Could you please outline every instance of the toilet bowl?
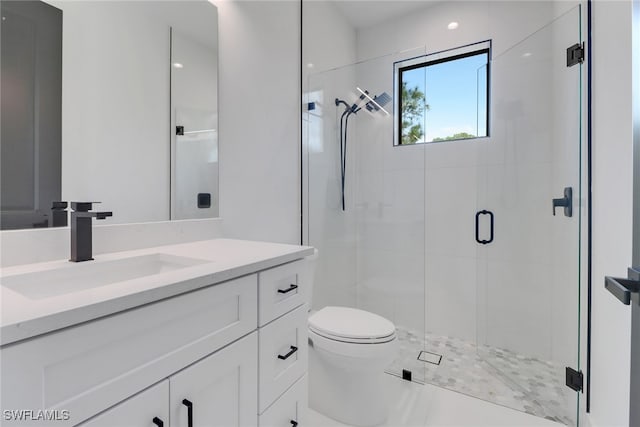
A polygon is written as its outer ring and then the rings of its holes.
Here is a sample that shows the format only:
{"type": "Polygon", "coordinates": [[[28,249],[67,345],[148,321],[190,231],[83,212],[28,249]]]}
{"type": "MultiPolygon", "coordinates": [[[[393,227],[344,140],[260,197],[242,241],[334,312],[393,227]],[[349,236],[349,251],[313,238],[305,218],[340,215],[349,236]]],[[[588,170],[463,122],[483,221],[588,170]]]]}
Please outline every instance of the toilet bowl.
{"type": "MultiPolygon", "coordinates": [[[[392,361],[397,351],[397,338],[394,324],[381,316],[362,310],[346,307],[329,306],[312,313],[308,320],[309,352],[309,406],[324,415],[346,424],[358,426],[375,426],[383,423],[387,417],[390,399],[384,385],[384,370],[392,361]]],[[[308,268],[312,270],[317,253],[310,260],[308,268]]],[[[313,284],[311,271],[309,279],[313,284]]]]}
{"type": "Polygon", "coordinates": [[[384,370],[391,363],[396,352],[397,341],[394,324],[378,315],[361,310],[344,307],[326,307],[309,316],[309,403],[311,408],[342,423],[359,426],[374,426],[383,423],[387,419],[389,397],[384,386],[384,370]]]}

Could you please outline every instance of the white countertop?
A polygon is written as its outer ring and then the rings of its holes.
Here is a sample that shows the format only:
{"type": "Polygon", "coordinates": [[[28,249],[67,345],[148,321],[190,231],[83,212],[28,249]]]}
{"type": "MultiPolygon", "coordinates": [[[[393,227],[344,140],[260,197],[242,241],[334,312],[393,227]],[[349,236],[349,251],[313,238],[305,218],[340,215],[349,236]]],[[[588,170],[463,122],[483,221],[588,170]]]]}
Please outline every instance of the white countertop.
{"type": "MultiPolygon", "coordinates": [[[[91,288],[62,295],[32,299],[4,286],[0,286],[0,346],[8,344],[139,306],[286,263],[313,254],[313,248],[303,246],[225,239],[210,240],[99,255],[90,263],[97,263],[136,256],[160,253],[209,261],[201,264],[168,272],[91,288]]],[[[4,268],[0,274],[0,283],[4,277],[52,269],[71,268],[82,263],[73,263],[63,260],[4,268]]]]}

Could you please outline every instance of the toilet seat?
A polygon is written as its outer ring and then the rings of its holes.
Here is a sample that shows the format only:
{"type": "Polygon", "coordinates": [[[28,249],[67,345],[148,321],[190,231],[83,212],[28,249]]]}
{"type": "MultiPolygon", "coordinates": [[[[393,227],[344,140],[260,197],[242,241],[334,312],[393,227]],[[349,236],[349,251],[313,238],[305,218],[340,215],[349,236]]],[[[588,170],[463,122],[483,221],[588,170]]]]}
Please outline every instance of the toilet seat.
{"type": "Polygon", "coordinates": [[[309,330],[320,336],[330,340],[353,344],[382,344],[395,340],[395,327],[392,322],[376,314],[354,308],[329,306],[324,308],[313,314],[309,318],[309,330]]]}

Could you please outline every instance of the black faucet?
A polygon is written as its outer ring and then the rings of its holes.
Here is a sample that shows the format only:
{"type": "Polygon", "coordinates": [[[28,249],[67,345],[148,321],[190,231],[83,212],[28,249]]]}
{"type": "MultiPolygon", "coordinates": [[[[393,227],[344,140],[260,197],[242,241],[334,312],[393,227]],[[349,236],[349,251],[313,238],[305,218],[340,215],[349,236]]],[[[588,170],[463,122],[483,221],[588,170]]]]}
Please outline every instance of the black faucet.
{"type": "Polygon", "coordinates": [[[93,260],[92,253],[92,218],[99,220],[112,216],[112,212],[89,212],[92,208],[92,204],[97,202],[71,202],[71,234],[71,256],[70,261],[77,262],[93,260]]]}

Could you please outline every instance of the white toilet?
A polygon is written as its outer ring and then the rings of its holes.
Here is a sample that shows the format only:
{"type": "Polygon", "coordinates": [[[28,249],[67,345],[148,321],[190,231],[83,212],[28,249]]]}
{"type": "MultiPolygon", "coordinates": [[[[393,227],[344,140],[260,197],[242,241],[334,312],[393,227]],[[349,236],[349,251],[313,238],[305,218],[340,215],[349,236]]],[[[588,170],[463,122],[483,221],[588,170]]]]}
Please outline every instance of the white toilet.
{"type": "MultiPolygon", "coordinates": [[[[308,321],[309,347],[309,404],[311,408],[342,423],[359,426],[374,426],[383,423],[387,417],[390,400],[384,385],[384,370],[392,361],[397,351],[397,338],[394,324],[381,316],[362,310],[345,307],[335,307],[329,306],[311,314],[308,321]]],[[[309,279],[313,285],[313,272],[318,252],[308,259],[309,279]]]]}

